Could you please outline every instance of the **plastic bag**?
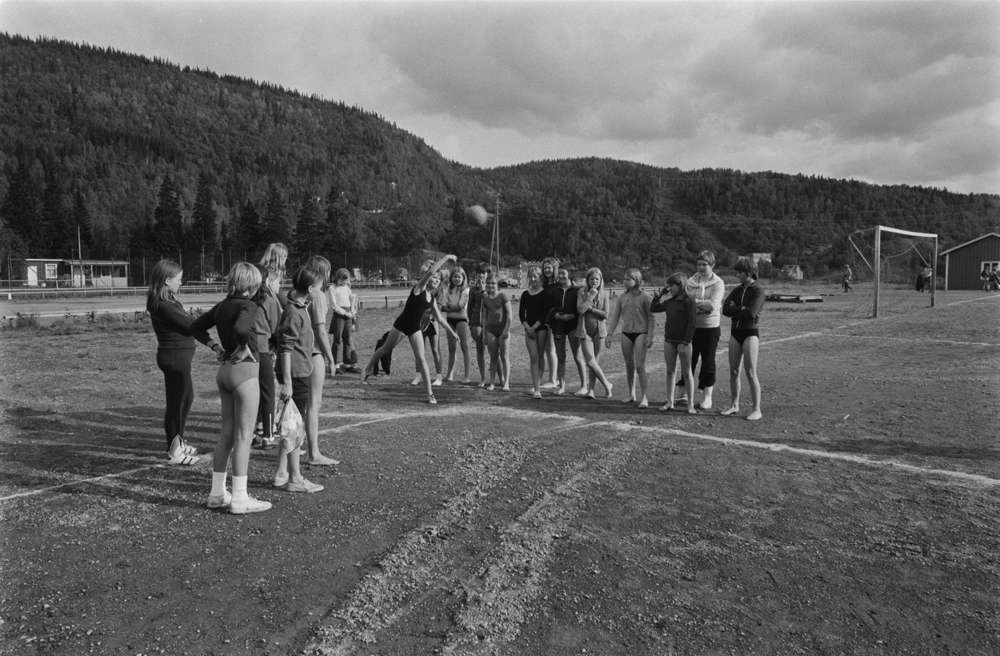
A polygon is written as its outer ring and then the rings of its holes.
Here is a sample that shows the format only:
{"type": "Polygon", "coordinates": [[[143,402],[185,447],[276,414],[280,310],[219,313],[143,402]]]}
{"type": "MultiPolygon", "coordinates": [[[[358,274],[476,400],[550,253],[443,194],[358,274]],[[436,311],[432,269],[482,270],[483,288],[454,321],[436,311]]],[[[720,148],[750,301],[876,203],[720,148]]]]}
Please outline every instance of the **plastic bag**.
{"type": "Polygon", "coordinates": [[[306,432],[303,417],[292,399],[288,398],[283,403],[277,423],[280,443],[287,453],[301,447],[305,440],[306,432]]]}

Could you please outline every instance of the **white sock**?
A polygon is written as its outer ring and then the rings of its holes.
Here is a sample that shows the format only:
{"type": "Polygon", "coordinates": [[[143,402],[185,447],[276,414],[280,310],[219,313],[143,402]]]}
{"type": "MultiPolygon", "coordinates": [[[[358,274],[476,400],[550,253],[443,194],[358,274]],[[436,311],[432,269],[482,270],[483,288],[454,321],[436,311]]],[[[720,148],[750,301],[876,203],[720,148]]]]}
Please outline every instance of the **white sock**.
{"type": "Polygon", "coordinates": [[[227,472],[216,472],[212,471],[212,485],[210,493],[211,496],[221,496],[225,493],[227,474],[227,472]]]}
{"type": "Polygon", "coordinates": [[[244,499],[248,497],[247,488],[247,482],[248,478],[246,475],[242,476],[234,476],[232,478],[232,494],[234,499],[244,499]]]}

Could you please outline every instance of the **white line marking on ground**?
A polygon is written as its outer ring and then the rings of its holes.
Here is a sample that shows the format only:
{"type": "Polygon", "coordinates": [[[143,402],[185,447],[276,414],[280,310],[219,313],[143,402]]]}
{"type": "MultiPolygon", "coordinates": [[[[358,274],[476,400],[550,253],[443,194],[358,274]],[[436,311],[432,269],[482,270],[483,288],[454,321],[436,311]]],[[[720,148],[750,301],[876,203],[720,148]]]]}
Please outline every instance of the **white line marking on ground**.
{"type": "Polygon", "coordinates": [[[0,503],[17,498],[21,498],[58,490],[77,485],[92,483],[98,483],[102,481],[144,472],[154,469],[168,467],[166,463],[149,465],[124,471],[83,479],[79,479],[52,486],[30,490],[9,495],[4,497],[0,497],[0,503]]]}
{"type": "Polygon", "coordinates": [[[897,469],[917,474],[954,479],[961,482],[990,487],[1000,485],[1000,480],[983,475],[914,465],[895,460],[874,458],[870,456],[792,446],[786,444],[773,442],[764,442],[703,434],[669,428],[636,425],[623,422],[606,422],[622,430],[633,430],[673,435],[718,443],[752,448],[775,452],[782,452],[815,458],[848,462],[873,467],[881,467],[897,469]]]}

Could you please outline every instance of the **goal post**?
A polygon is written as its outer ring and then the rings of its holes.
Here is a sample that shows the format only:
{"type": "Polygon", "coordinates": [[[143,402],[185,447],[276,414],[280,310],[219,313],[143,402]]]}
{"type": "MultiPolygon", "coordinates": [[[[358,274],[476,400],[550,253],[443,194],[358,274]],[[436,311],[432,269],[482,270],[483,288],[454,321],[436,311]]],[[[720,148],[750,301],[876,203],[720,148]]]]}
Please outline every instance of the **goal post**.
{"type": "Polygon", "coordinates": [[[930,306],[934,308],[937,283],[938,237],[937,233],[927,233],[904,230],[887,226],[877,225],[875,228],[873,266],[873,280],[874,292],[872,318],[878,318],[881,270],[882,266],[881,257],[881,250],[882,234],[885,233],[917,238],[933,239],[933,254],[929,265],[932,273],[930,283],[930,306]]]}

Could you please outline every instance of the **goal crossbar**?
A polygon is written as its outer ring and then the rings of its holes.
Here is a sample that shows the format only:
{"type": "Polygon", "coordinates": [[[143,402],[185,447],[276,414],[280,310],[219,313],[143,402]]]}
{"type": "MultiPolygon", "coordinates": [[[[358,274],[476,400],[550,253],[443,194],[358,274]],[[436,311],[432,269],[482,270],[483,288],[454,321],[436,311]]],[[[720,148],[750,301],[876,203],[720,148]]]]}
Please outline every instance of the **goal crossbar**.
{"type": "Polygon", "coordinates": [[[935,233],[926,233],[904,230],[887,226],[878,225],[876,226],[877,230],[901,235],[922,238],[926,238],[937,239],[938,235],[935,233]]]}

